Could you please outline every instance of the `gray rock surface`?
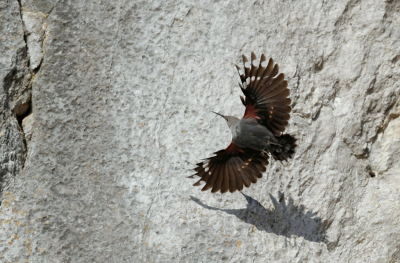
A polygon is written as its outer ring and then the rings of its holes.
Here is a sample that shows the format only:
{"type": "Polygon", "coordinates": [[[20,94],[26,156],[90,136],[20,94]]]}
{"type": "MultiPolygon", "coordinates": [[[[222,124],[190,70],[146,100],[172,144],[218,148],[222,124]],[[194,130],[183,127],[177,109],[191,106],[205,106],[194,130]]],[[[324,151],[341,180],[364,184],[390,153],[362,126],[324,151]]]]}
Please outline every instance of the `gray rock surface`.
{"type": "Polygon", "coordinates": [[[400,256],[400,132],[400,2],[368,0],[308,1],[100,1],[78,1],[23,0],[0,2],[1,27],[0,152],[1,203],[0,220],[3,232],[0,238],[0,262],[351,262],[400,262],[400,256]],[[244,109],[239,99],[238,77],[232,63],[241,63],[241,53],[249,55],[251,51],[273,57],[288,80],[294,106],[288,132],[299,138],[296,157],[288,163],[271,162],[264,177],[241,194],[212,194],[191,186],[194,181],[186,179],[195,163],[230,144],[230,133],[225,123],[209,111],[241,116],[244,109]],[[30,120],[22,121],[31,111],[35,119],[30,120]]]}
{"type": "Polygon", "coordinates": [[[43,23],[43,21],[47,16],[40,12],[35,12],[24,10],[25,8],[21,9],[22,18],[24,23],[27,46],[29,50],[30,58],[30,67],[32,70],[37,69],[41,62],[43,57],[43,50],[44,30],[46,27],[43,23]]]}
{"type": "Polygon", "coordinates": [[[23,117],[22,123],[22,127],[27,146],[30,142],[32,137],[32,131],[34,120],[34,116],[33,114],[29,114],[29,115],[24,118],[23,117]]]}
{"type": "MultiPolygon", "coordinates": [[[[26,149],[21,131],[16,114],[23,114],[26,109],[23,105],[29,101],[31,96],[29,80],[30,74],[27,65],[28,62],[26,45],[23,38],[24,34],[23,26],[19,10],[20,8],[17,1],[8,2],[2,1],[0,4],[0,19],[1,23],[0,36],[0,101],[0,173],[1,215],[3,222],[11,217],[10,199],[7,199],[5,191],[9,194],[14,193],[15,189],[14,185],[16,176],[21,173],[24,165],[26,149]]],[[[5,240],[11,238],[11,232],[3,227],[3,233],[0,247],[4,246],[5,240]]],[[[4,256],[4,248],[0,251],[2,254],[0,256],[4,256]]]]}

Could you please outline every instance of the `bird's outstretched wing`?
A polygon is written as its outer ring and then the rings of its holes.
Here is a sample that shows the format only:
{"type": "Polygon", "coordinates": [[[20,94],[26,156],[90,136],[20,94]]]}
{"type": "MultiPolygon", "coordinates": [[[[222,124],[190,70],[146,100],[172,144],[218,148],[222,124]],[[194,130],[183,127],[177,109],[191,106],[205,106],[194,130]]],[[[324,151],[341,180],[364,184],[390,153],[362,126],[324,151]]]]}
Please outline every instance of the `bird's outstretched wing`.
{"type": "Polygon", "coordinates": [[[287,125],[290,117],[291,107],[290,108],[291,101],[288,97],[291,91],[287,88],[288,84],[282,73],[278,75],[279,69],[278,65],[276,65],[271,57],[267,65],[266,58],[263,53],[258,65],[255,54],[252,51],[251,56],[251,62],[249,63],[247,58],[243,55],[244,72],[241,72],[240,67],[236,65],[241,79],[242,84],[238,83],[246,98],[241,97],[241,99],[246,108],[243,118],[248,118],[253,117],[259,119],[259,123],[265,126],[277,136],[281,135],[287,125]]]}
{"type": "Polygon", "coordinates": [[[241,191],[243,189],[243,185],[249,187],[252,183],[256,183],[258,178],[262,178],[262,173],[266,171],[265,167],[268,163],[268,155],[263,155],[256,151],[249,149],[243,149],[239,147],[232,142],[226,149],[215,152],[215,156],[206,159],[202,162],[198,163],[195,169],[196,173],[188,178],[202,177],[199,181],[194,184],[194,186],[199,186],[202,180],[206,183],[202,190],[205,191],[211,188],[213,193],[220,191],[224,193],[228,191],[233,192],[237,190],[241,191]]]}

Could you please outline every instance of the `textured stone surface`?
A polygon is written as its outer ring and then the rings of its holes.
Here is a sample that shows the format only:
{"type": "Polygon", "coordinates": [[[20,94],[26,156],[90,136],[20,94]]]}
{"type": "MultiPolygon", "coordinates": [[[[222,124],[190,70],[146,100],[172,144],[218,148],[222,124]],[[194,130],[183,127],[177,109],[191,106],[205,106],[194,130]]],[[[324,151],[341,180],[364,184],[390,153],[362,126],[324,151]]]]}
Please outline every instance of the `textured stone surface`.
{"type": "MultiPolygon", "coordinates": [[[[220,1],[212,3],[203,1],[38,1],[1,1],[2,34],[1,79],[1,142],[0,157],[2,188],[0,221],[3,229],[0,242],[0,261],[59,262],[343,262],[396,262],[400,260],[400,168],[399,161],[400,101],[400,2],[368,0],[309,1],[220,1]],[[185,178],[197,161],[228,145],[230,133],[225,123],[209,111],[241,116],[244,109],[239,99],[238,77],[232,63],[241,63],[240,55],[252,52],[273,57],[287,77],[292,92],[293,110],[288,131],[298,138],[298,151],[293,161],[284,164],[272,162],[263,179],[240,194],[212,194],[191,186],[195,182],[185,178]],[[32,85],[32,111],[34,115],[26,160],[24,140],[12,105],[22,105],[29,98],[32,85]],[[42,42],[36,49],[25,43],[22,20],[25,11],[40,15],[42,42]],[[41,54],[41,65],[28,69],[41,54]]],[[[30,33],[25,20],[25,36],[30,33]]]]}
{"type": "Polygon", "coordinates": [[[27,146],[30,142],[32,137],[32,131],[34,120],[34,116],[33,114],[29,114],[29,115],[24,118],[23,117],[22,123],[22,127],[24,134],[24,135],[26,142],[27,146]]]}
{"type": "Polygon", "coordinates": [[[44,30],[45,26],[43,24],[43,19],[47,17],[40,12],[36,13],[31,11],[29,11],[22,9],[21,14],[22,12],[22,17],[25,27],[25,33],[27,41],[27,46],[29,50],[30,58],[30,68],[33,70],[37,68],[40,64],[43,58],[42,45],[44,37],[44,30]]]}
{"type": "MultiPolygon", "coordinates": [[[[0,4],[0,19],[1,23],[0,32],[1,32],[0,39],[0,99],[0,181],[1,183],[0,192],[3,196],[3,190],[13,186],[12,185],[16,175],[21,172],[25,158],[25,146],[23,140],[23,135],[14,112],[19,112],[19,106],[23,103],[30,99],[29,79],[30,77],[27,67],[27,54],[26,45],[23,38],[24,34],[23,26],[19,10],[19,5],[17,1],[2,1],[0,4]]],[[[2,216],[9,211],[5,208],[4,195],[1,201],[2,205],[2,216]]],[[[11,215],[7,214],[6,218],[11,215]]]]}

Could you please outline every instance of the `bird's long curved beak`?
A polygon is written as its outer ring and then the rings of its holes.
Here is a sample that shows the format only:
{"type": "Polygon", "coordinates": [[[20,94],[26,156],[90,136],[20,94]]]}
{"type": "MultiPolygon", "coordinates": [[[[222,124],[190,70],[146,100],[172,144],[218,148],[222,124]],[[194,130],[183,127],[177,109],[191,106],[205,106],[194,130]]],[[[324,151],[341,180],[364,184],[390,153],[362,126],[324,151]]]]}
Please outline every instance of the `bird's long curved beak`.
{"type": "Polygon", "coordinates": [[[212,111],[210,111],[224,118],[225,116],[219,113],[212,111]]]}

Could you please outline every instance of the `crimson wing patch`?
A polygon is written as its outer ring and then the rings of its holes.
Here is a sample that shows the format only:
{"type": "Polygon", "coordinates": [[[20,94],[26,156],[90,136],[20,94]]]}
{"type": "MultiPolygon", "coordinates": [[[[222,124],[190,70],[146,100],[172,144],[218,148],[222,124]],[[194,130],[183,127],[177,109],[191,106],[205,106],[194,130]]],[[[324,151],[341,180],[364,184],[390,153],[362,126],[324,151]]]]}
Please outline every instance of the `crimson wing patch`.
{"type": "Polygon", "coordinates": [[[241,89],[246,98],[241,97],[241,99],[246,108],[243,118],[255,118],[259,120],[259,123],[265,126],[277,136],[280,136],[284,131],[290,117],[291,107],[290,108],[291,100],[288,96],[290,95],[290,90],[287,88],[288,84],[282,73],[278,75],[279,67],[270,57],[268,64],[266,62],[266,58],[264,54],[262,54],[259,64],[257,64],[257,60],[255,55],[252,51],[251,56],[251,63],[249,63],[247,57],[243,55],[244,72],[241,72],[240,67],[236,65],[241,79],[242,84],[238,83],[241,89]]]}
{"type": "Polygon", "coordinates": [[[201,179],[193,185],[197,186],[201,185],[201,181],[205,182],[202,192],[211,189],[211,193],[219,192],[224,193],[228,191],[233,192],[242,190],[243,186],[248,187],[253,183],[256,183],[258,178],[262,178],[262,173],[266,171],[266,166],[268,163],[268,155],[263,155],[256,151],[249,149],[243,149],[237,146],[232,142],[226,149],[215,152],[215,156],[206,159],[205,161],[198,163],[195,169],[196,173],[188,178],[194,178],[198,175],[201,179]]]}

